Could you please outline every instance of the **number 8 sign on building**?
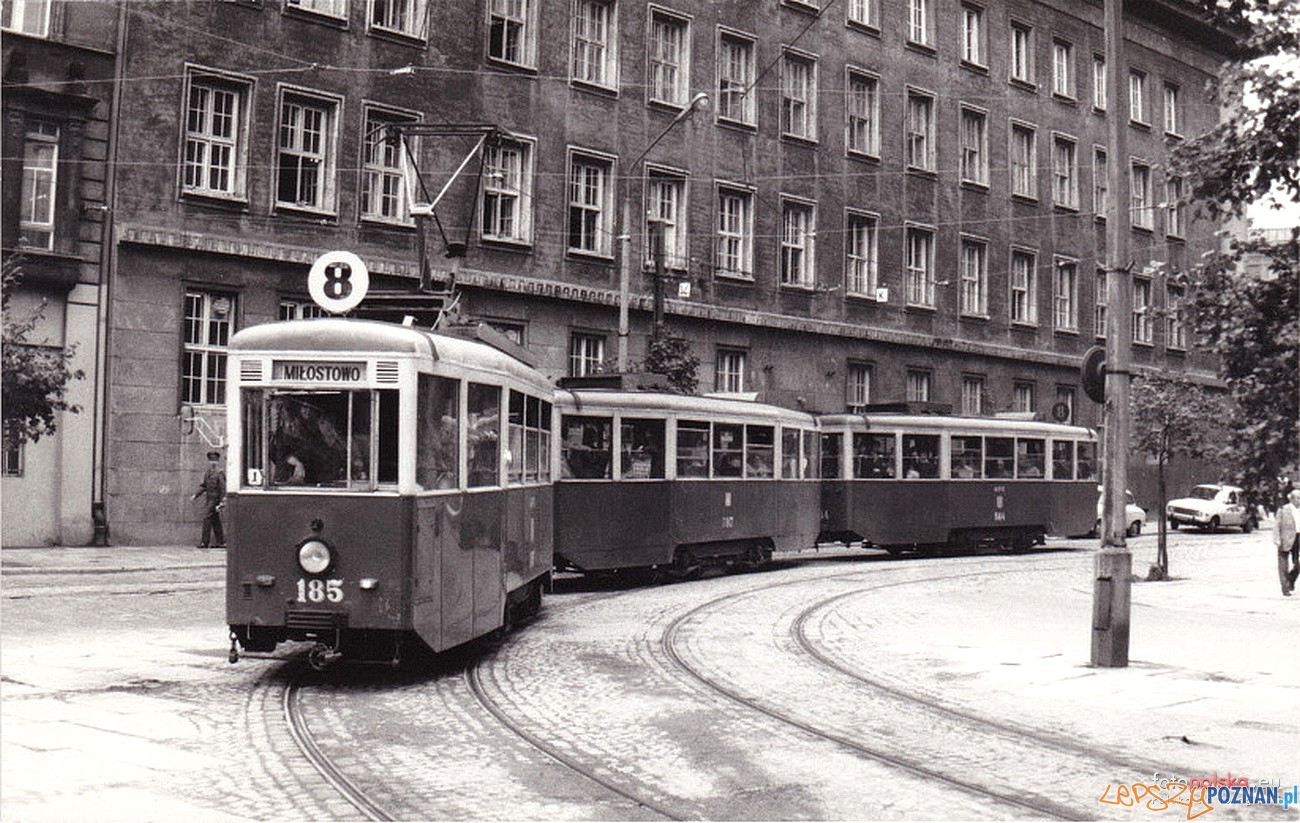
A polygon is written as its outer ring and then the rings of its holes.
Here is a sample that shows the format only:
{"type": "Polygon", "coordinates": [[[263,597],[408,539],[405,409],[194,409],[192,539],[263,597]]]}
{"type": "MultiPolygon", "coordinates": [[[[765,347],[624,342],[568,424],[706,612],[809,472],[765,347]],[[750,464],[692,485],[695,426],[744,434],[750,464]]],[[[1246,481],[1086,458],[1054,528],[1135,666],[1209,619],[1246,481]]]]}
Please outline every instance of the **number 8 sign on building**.
{"type": "Polygon", "coordinates": [[[367,293],[369,285],[369,274],[366,265],[355,253],[344,251],[330,251],[319,256],[311,267],[308,278],[308,291],[314,302],[323,309],[334,314],[341,314],[351,310],[360,303],[367,293]]]}

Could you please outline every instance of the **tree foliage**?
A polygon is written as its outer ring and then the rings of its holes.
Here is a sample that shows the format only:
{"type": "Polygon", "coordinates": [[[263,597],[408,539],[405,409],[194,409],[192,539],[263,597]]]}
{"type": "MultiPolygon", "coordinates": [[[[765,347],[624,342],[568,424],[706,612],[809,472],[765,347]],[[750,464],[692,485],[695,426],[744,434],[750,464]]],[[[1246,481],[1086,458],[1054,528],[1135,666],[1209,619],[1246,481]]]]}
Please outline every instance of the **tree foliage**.
{"type": "Polygon", "coordinates": [[[660,337],[651,339],[648,345],[643,367],[646,372],[665,375],[673,387],[684,394],[694,394],[698,384],[697,374],[700,361],[693,352],[688,341],[679,337],[660,337]]]}
{"type": "Polygon", "coordinates": [[[0,287],[0,313],[3,317],[2,324],[3,393],[0,401],[3,405],[3,432],[5,443],[18,444],[54,434],[57,428],[57,413],[62,412],[78,413],[79,407],[66,401],[66,387],[71,380],[84,378],[84,372],[70,367],[75,347],[56,347],[32,343],[27,339],[44,317],[45,302],[31,310],[15,315],[10,306],[13,291],[21,281],[21,271],[15,259],[9,258],[3,262],[3,281],[0,287]]]}

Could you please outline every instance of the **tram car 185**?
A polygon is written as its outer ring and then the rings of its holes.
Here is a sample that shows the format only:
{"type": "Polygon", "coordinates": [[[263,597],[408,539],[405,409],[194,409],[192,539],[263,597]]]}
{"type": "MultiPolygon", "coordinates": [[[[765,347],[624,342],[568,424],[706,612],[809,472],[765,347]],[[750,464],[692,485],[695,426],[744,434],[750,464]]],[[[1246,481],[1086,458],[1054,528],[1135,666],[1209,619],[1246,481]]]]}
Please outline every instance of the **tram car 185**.
{"type": "Polygon", "coordinates": [[[820,491],[817,426],[813,416],[747,400],[677,395],[663,391],[585,388],[582,379],[564,379],[555,397],[558,413],[555,546],[556,569],[587,573],[656,569],[681,578],[709,566],[756,566],[769,560],[774,548],[806,548],[817,536],[820,491]]]}
{"type": "Polygon", "coordinates": [[[310,659],[319,667],[339,658],[396,661],[416,643],[440,652],[497,630],[538,607],[552,567],[551,425],[553,387],[543,375],[498,349],[475,340],[377,321],[330,318],[257,325],[236,334],[230,342],[227,378],[232,397],[228,426],[229,516],[227,611],[234,661],[237,644],[249,652],[270,652],[282,641],[313,641],[310,659]]]}
{"type": "Polygon", "coordinates": [[[857,541],[894,551],[931,546],[971,547],[989,544],[1023,549],[1044,541],[1046,534],[1071,535],[1088,531],[1095,518],[1097,478],[1097,443],[1095,431],[1080,427],[1015,419],[955,417],[936,414],[869,413],[822,415],[823,539],[857,541]]]}

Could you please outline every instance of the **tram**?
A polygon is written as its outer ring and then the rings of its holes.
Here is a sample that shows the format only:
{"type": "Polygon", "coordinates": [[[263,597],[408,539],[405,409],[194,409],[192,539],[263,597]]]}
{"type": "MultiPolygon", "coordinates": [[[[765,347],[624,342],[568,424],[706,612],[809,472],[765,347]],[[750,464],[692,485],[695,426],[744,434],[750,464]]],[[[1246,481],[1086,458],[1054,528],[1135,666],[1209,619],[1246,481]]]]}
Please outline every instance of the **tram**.
{"type": "Polygon", "coordinates": [[[412,647],[441,651],[498,630],[537,610],[552,567],[551,427],[553,386],[543,375],[495,347],[460,336],[370,320],[323,318],[253,326],[231,337],[227,370],[232,412],[228,418],[228,559],[227,614],[234,662],[239,652],[268,652],[284,641],[312,641],[310,661],[320,668],[340,658],[396,662],[412,647]]]}
{"type": "Polygon", "coordinates": [[[1027,420],[902,413],[898,410],[869,411],[864,414],[821,415],[823,495],[822,540],[859,541],[896,552],[930,546],[970,547],[992,545],[1026,548],[1044,541],[1046,534],[1073,535],[1088,532],[1096,516],[1097,462],[1097,433],[1087,428],[1027,420]]]}
{"type": "Polygon", "coordinates": [[[690,576],[709,566],[757,566],[769,561],[774,549],[810,547],[817,536],[820,493],[817,424],[813,416],[747,400],[679,395],[659,390],[642,390],[569,378],[556,393],[559,432],[556,439],[555,520],[555,568],[586,573],[657,570],[676,577],[690,576]]]}

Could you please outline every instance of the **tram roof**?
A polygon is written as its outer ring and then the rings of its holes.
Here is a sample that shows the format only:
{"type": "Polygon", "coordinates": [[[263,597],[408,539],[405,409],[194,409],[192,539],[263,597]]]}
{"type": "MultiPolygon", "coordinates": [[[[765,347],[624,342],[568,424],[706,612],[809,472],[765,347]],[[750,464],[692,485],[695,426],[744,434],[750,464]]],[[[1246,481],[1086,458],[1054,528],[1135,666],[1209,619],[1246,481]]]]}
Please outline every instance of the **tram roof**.
{"type": "Polygon", "coordinates": [[[703,418],[745,418],[761,420],[765,422],[809,426],[815,425],[815,418],[810,414],[754,401],[684,395],[653,391],[626,391],[593,389],[577,390],[557,390],[556,403],[565,408],[571,408],[576,412],[593,411],[610,412],[618,410],[651,414],[692,415],[703,418]]]}
{"type": "Polygon", "coordinates": [[[906,430],[916,432],[936,431],[967,432],[990,435],[1023,435],[1089,438],[1097,436],[1093,430],[1085,427],[1040,421],[985,417],[972,417],[937,415],[871,414],[845,414],[821,415],[819,419],[824,429],[836,428],[861,431],[874,430],[906,430]]]}

